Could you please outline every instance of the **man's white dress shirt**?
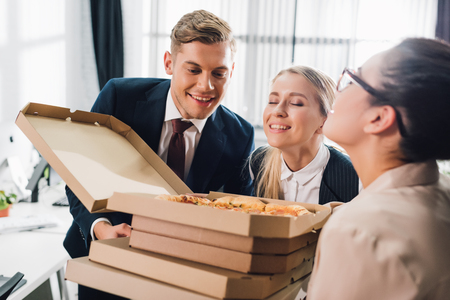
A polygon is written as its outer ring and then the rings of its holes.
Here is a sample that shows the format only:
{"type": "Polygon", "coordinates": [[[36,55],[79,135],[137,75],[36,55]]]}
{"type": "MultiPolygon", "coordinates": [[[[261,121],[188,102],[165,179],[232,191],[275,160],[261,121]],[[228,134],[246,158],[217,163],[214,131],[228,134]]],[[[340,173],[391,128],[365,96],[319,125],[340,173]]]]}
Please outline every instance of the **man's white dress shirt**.
{"type": "MultiPolygon", "coordinates": [[[[166,109],[164,121],[162,128],[158,150],[158,154],[162,160],[167,163],[167,157],[168,149],[173,130],[171,119],[181,119],[185,121],[190,121],[193,125],[184,132],[185,146],[186,151],[185,156],[185,170],[184,179],[186,179],[190,169],[196,149],[198,145],[203,129],[208,119],[191,119],[189,120],[183,119],[175,104],[171,94],[171,89],[169,89],[166,104],[166,109]]],[[[96,240],[93,230],[96,224],[101,221],[105,221],[111,224],[107,218],[99,218],[92,223],[90,232],[91,234],[92,240],[96,240]]]]}
{"type": "Polygon", "coordinates": [[[201,135],[203,129],[206,123],[207,119],[199,120],[201,119],[191,119],[189,120],[183,119],[180,113],[175,105],[174,101],[171,95],[171,89],[167,95],[166,108],[164,121],[161,133],[161,136],[158,149],[158,154],[167,164],[167,159],[168,149],[170,141],[173,131],[171,120],[176,119],[181,119],[184,121],[190,121],[194,125],[187,129],[184,133],[185,145],[186,149],[185,158],[185,170],[184,179],[186,179],[190,169],[196,149],[198,145],[201,135]]]}

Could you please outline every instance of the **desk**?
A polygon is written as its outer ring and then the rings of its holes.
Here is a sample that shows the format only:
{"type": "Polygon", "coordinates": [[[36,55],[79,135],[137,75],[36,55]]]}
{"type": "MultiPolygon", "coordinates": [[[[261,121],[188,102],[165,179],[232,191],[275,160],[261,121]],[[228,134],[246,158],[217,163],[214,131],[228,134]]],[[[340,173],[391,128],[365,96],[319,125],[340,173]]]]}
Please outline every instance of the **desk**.
{"type": "Polygon", "coordinates": [[[11,278],[17,271],[23,273],[27,283],[8,297],[8,300],[22,299],[29,294],[56,273],[63,292],[64,298],[68,299],[67,291],[64,279],[64,268],[68,259],[70,258],[62,244],[66,233],[71,223],[72,219],[68,207],[55,207],[51,204],[59,198],[50,196],[48,197],[41,197],[40,201],[36,203],[17,203],[12,206],[10,210],[10,216],[25,216],[35,214],[53,214],[61,220],[62,225],[57,227],[40,229],[28,231],[4,234],[0,234],[0,252],[3,256],[7,252],[7,258],[3,257],[0,267],[0,273],[11,278]]]}

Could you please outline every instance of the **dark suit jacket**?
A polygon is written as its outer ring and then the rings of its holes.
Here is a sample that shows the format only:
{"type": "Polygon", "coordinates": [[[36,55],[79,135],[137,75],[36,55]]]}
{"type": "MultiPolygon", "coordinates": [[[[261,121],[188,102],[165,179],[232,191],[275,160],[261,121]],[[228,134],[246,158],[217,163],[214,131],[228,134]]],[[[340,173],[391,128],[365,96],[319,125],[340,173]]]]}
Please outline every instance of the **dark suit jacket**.
{"type": "MultiPolygon", "coordinates": [[[[323,174],[319,192],[319,204],[323,205],[329,202],[335,201],[344,202],[348,202],[354,198],[359,192],[359,179],[348,156],[345,155],[332,147],[327,146],[330,152],[330,158],[323,174]]],[[[259,148],[252,154],[252,158],[250,162],[251,168],[255,178],[259,171],[263,157],[263,155],[258,155],[264,148],[264,146],[259,148]]],[[[255,189],[257,185],[256,179],[253,184],[255,189]]]]}
{"type": "MultiPolygon", "coordinates": [[[[208,119],[203,130],[186,182],[190,189],[197,193],[207,193],[211,191],[217,191],[222,188],[224,192],[247,195],[251,193],[251,180],[242,173],[247,158],[254,149],[254,129],[247,121],[221,105],[217,109],[208,119]]],[[[164,119],[167,96],[170,86],[170,80],[166,79],[136,78],[111,79],[102,90],[93,106],[91,111],[112,115],[128,125],[157,153],[164,119]]],[[[100,217],[107,217],[114,225],[131,222],[131,216],[123,213],[89,213],[70,189],[65,187],[74,221],[67,234],[64,245],[72,257],[84,256],[88,254],[90,228],[93,221],[100,217]]]]}

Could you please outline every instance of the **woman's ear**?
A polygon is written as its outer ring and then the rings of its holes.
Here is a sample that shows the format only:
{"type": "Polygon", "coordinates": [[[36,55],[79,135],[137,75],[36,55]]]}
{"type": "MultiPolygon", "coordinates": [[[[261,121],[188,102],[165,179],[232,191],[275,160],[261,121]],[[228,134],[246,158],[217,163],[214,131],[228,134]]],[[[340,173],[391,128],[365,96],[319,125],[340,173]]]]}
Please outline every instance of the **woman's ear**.
{"type": "Polygon", "coordinates": [[[316,131],[317,134],[322,134],[323,132],[323,128],[325,121],[326,123],[327,117],[324,117],[321,125],[316,131]]]}
{"type": "Polygon", "coordinates": [[[396,119],[396,115],[395,111],[393,107],[388,105],[378,106],[371,107],[367,113],[367,120],[366,124],[363,129],[365,133],[374,134],[378,134],[394,129],[398,130],[396,119]]]}

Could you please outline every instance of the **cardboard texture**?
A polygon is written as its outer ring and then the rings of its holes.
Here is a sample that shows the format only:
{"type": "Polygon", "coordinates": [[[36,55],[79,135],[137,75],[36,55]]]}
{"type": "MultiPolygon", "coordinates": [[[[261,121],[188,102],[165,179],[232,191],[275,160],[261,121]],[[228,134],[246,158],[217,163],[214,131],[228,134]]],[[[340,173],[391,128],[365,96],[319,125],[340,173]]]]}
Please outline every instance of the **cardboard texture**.
{"type": "Polygon", "coordinates": [[[294,268],[299,265],[304,261],[313,257],[316,249],[316,242],[291,253],[286,255],[260,254],[252,254],[191,242],[133,230],[130,239],[130,246],[135,248],[189,260],[210,265],[245,273],[270,274],[275,274],[284,273],[294,268]]]}
{"type": "Polygon", "coordinates": [[[292,270],[283,274],[271,275],[250,275],[176,258],[128,247],[130,238],[119,238],[110,240],[92,241],[90,250],[89,259],[95,262],[167,283],[213,297],[222,298],[249,299],[263,299],[287,286],[291,282],[295,281],[310,273],[312,269],[312,259],[292,270]]]}
{"type": "MultiPolygon", "coordinates": [[[[249,214],[240,212],[223,210],[207,207],[156,199],[135,194],[115,192],[108,201],[107,208],[132,214],[176,223],[186,225],[239,235],[246,236],[269,238],[292,238],[322,228],[330,214],[330,208],[321,205],[292,202],[283,200],[265,199],[262,201],[276,203],[282,205],[300,204],[313,213],[296,217],[278,216],[249,214]]],[[[207,197],[212,199],[226,195],[220,193],[210,193],[207,197]]]]}
{"type": "Polygon", "coordinates": [[[18,115],[16,123],[41,154],[67,184],[90,212],[97,212],[105,209],[108,198],[116,191],[125,193],[130,192],[156,195],[161,193],[180,194],[192,192],[130,127],[112,116],[81,111],[72,112],[67,108],[46,105],[34,103],[29,103],[18,115]]]}
{"type": "MultiPolygon", "coordinates": [[[[153,199],[160,194],[177,194],[193,193],[130,127],[112,116],[81,111],[72,112],[67,108],[34,103],[29,103],[19,112],[16,123],[40,153],[67,184],[90,212],[119,211],[144,217],[191,227],[201,230],[205,229],[228,234],[246,237],[290,239],[320,229],[325,223],[331,212],[329,208],[320,205],[302,204],[314,214],[297,217],[290,217],[255,215],[153,199]]],[[[119,268],[118,263],[123,264],[123,269],[132,268],[134,273],[148,273],[162,281],[166,280],[172,284],[178,280],[182,287],[187,278],[202,278],[203,282],[208,282],[207,286],[214,286],[211,282],[216,277],[209,268],[230,272],[232,271],[166,256],[165,260],[158,259],[156,264],[151,252],[130,248],[127,243],[121,249],[100,241],[92,243],[94,249],[104,247],[97,258],[105,264],[119,268]],[[153,264],[158,266],[150,268],[142,268],[153,264]],[[203,267],[186,266],[188,263],[203,267]]],[[[311,260],[291,271],[270,277],[270,281],[263,284],[252,275],[237,277],[220,276],[219,282],[225,286],[211,288],[210,294],[222,293],[220,297],[251,297],[255,299],[261,299],[288,284],[290,280],[299,278],[298,274],[311,271],[311,260]],[[252,297],[257,291],[259,296],[252,297]]],[[[68,264],[74,266],[67,270],[69,275],[79,278],[79,283],[90,286],[89,282],[97,282],[99,289],[105,289],[112,293],[138,299],[143,295],[129,296],[121,293],[131,293],[133,289],[127,287],[140,284],[140,277],[130,277],[126,271],[122,278],[126,284],[113,286],[109,284],[114,281],[118,271],[111,272],[111,268],[79,263],[78,261],[68,264]],[[91,274],[97,272],[96,280],[91,274]]],[[[266,202],[275,202],[282,205],[299,204],[285,201],[265,199],[266,202]]],[[[224,195],[212,192],[208,197],[215,198],[224,195]]],[[[193,290],[201,291],[206,287],[194,286],[193,290]]],[[[183,292],[180,297],[161,297],[187,299],[183,292]]],[[[153,281],[152,289],[159,290],[153,281]]]]}
{"type": "MultiPolygon", "coordinates": [[[[68,261],[67,269],[65,279],[76,283],[100,290],[127,298],[139,300],[156,299],[172,299],[195,300],[211,300],[219,298],[204,295],[151,279],[90,261],[87,256],[74,259],[68,261]]],[[[302,287],[307,281],[307,275],[289,285],[278,292],[264,299],[266,300],[294,300],[302,287]]]]}
{"type": "Polygon", "coordinates": [[[174,299],[197,300],[204,300],[217,299],[164,283],[110,267],[90,261],[87,256],[69,260],[66,268],[65,279],[82,285],[120,296],[127,298],[139,300],[156,299],[174,299]]]}
{"type": "Polygon", "coordinates": [[[292,238],[271,238],[249,237],[222,232],[212,230],[174,223],[156,219],[134,215],[131,226],[135,230],[193,242],[242,252],[260,254],[289,254],[318,240],[319,232],[312,232],[292,238]]]}
{"type": "MultiPolygon", "coordinates": [[[[153,199],[158,194],[181,194],[193,193],[130,127],[112,116],[81,111],[72,112],[67,108],[34,103],[30,103],[19,112],[16,123],[41,154],[67,184],[90,212],[110,210],[119,211],[187,225],[240,235],[270,238],[291,238],[321,228],[330,214],[330,209],[320,205],[302,204],[314,214],[292,218],[288,217],[255,215],[220,210],[153,199]]],[[[266,202],[277,202],[282,205],[299,204],[291,202],[267,199],[266,202]]],[[[208,197],[216,197],[221,195],[212,193],[208,197]]]]}

